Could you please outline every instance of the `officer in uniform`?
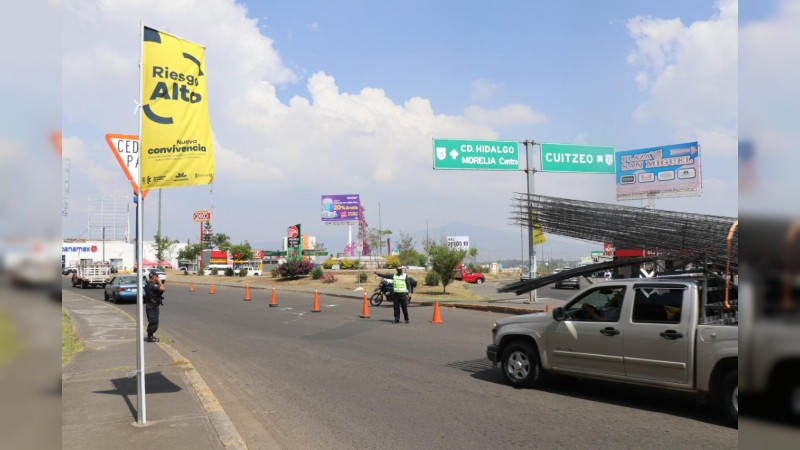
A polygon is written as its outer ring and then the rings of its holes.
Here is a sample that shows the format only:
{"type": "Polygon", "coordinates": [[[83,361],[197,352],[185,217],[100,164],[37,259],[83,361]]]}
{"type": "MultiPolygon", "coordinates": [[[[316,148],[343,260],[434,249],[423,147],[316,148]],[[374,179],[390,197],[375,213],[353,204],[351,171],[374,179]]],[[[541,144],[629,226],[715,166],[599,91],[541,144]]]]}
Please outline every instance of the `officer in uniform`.
{"type": "Polygon", "coordinates": [[[163,283],[155,272],[151,272],[149,281],[144,288],[144,300],[148,322],[146,342],[157,342],[160,340],[153,335],[157,331],[159,324],[160,307],[163,303],[163,293],[165,289],[163,283]]]}
{"type": "Polygon", "coordinates": [[[385,279],[391,279],[393,283],[393,293],[394,299],[393,303],[394,323],[399,323],[401,309],[406,323],[409,323],[408,304],[410,297],[413,292],[413,287],[417,281],[403,273],[403,267],[398,267],[395,274],[382,274],[374,272],[375,275],[385,279]]]}

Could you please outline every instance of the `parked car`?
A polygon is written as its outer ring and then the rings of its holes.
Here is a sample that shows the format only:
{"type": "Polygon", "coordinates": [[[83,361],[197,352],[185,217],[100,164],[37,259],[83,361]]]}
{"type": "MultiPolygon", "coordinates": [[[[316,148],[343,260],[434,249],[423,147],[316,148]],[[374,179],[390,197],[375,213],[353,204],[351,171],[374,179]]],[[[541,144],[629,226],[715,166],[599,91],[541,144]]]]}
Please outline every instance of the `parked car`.
{"type": "Polygon", "coordinates": [[[161,281],[163,282],[161,283],[166,283],[167,276],[166,273],[158,269],[154,268],[146,268],[144,273],[147,278],[149,279],[151,273],[156,273],[161,281]]]}
{"type": "MultiPolygon", "coordinates": [[[[575,289],[580,289],[580,281],[578,276],[560,280],[554,283],[554,288],[557,289],[568,287],[575,289]]],[[[570,270],[570,268],[561,268],[559,269],[555,269],[553,273],[554,275],[563,271],[570,270]]]]}
{"type": "Polygon", "coordinates": [[[137,302],[137,291],[138,289],[136,275],[123,275],[114,277],[107,283],[104,289],[104,300],[113,303],[119,303],[123,301],[137,302]]]}
{"type": "Polygon", "coordinates": [[[75,273],[77,273],[77,268],[75,267],[64,267],[62,270],[62,275],[67,275],[75,273]]]}

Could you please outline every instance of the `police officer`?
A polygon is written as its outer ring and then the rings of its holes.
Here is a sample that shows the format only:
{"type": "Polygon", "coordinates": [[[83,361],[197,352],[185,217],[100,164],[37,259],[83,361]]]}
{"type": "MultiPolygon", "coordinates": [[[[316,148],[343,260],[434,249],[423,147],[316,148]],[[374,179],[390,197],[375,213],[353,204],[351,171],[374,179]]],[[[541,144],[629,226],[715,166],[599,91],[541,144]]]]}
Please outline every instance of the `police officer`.
{"type": "Polygon", "coordinates": [[[372,273],[384,279],[391,279],[393,283],[393,293],[394,299],[393,303],[394,323],[399,323],[400,314],[401,308],[406,323],[409,323],[408,304],[410,297],[413,292],[413,286],[417,283],[414,279],[403,273],[403,267],[398,267],[395,274],[381,274],[376,271],[372,273]]]}
{"type": "Polygon", "coordinates": [[[159,319],[160,307],[163,303],[163,293],[165,289],[163,283],[155,272],[151,272],[149,281],[144,288],[144,300],[148,322],[146,342],[157,342],[160,340],[153,335],[157,331],[159,324],[159,319]]]}

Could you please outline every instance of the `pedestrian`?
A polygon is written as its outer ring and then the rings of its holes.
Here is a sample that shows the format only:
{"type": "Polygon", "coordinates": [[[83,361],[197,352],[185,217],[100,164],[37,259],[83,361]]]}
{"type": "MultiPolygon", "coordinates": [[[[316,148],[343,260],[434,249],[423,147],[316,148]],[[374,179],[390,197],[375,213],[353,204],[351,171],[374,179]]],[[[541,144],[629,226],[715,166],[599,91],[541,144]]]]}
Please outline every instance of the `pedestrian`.
{"type": "Polygon", "coordinates": [[[160,307],[163,303],[163,295],[165,288],[161,280],[156,272],[151,272],[149,281],[144,288],[144,300],[148,322],[146,342],[159,342],[158,338],[154,336],[159,326],[159,319],[160,307]]]}
{"type": "Polygon", "coordinates": [[[393,283],[393,303],[394,323],[399,323],[401,309],[406,323],[409,323],[408,304],[410,300],[416,281],[403,272],[404,267],[401,266],[396,269],[396,274],[381,274],[376,271],[372,272],[378,276],[385,279],[391,279],[393,283]]]}

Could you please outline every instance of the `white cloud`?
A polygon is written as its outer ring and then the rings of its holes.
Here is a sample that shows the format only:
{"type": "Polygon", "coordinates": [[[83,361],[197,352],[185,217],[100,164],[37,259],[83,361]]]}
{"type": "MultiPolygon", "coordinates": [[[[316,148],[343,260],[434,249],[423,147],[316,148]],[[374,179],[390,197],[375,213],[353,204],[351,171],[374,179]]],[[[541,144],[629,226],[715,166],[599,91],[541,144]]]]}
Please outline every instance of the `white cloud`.
{"type": "Polygon", "coordinates": [[[544,122],[546,118],[544,114],[534,110],[527,105],[519,104],[512,104],[501,108],[495,109],[486,109],[475,105],[467,107],[464,111],[464,117],[477,123],[499,127],[511,125],[535,125],[544,122]]]}
{"type": "Polygon", "coordinates": [[[734,0],[720,0],[717,4],[717,13],[708,20],[695,22],[687,26],[678,19],[663,19],[648,17],[637,17],[628,21],[629,32],[636,42],[637,48],[628,55],[628,63],[640,67],[635,79],[637,83],[647,94],[647,99],[634,111],[634,117],[639,120],[660,119],[680,130],[696,131],[710,127],[724,126],[735,130],[738,108],[738,2],[734,0]]]}
{"type": "Polygon", "coordinates": [[[491,100],[494,94],[502,86],[489,80],[480,79],[472,81],[470,96],[473,102],[479,102],[491,100]]]}

